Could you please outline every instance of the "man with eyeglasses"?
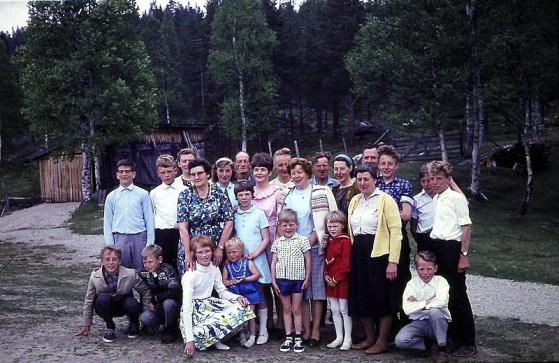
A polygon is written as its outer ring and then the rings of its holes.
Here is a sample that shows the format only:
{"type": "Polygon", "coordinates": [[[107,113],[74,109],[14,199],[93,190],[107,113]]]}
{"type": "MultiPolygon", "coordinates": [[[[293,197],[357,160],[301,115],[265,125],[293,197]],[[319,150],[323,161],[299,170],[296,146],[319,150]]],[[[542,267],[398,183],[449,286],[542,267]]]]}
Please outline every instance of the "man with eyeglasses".
{"type": "Polygon", "coordinates": [[[138,271],[143,268],[143,260],[141,254],[142,249],[147,245],[154,244],[154,218],[152,204],[147,191],[133,184],[133,180],[136,175],[134,163],[128,159],[124,159],[117,162],[117,168],[116,177],[119,181],[119,187],[107,195],[104,207],[104,239],[106,245],[116,245],[122,252],[121,264],[125,267],[133,268],[138,271]]]}

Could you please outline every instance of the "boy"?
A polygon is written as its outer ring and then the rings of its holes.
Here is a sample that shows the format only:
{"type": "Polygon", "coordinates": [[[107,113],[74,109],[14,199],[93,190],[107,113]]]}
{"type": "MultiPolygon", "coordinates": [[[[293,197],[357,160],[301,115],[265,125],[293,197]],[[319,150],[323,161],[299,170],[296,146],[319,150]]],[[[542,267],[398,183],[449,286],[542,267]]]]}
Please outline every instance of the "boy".
{"type": "MultiPolygon", "coordinates": [[[[252,201],[254,194],[254,188],[250,182],[246,180],[239,180],[235,186],[234,190],[239,206],[234,214],[235,234],[244,244],[244,251],[246,258],[253,261],[259,273],[260,277],[258,280],[261,297],[264,296],[264,285],[268,286],[272,281],[271,273],[266,253],[269,242],[269,222],[266,216],[265,212],[252,205],[252,201]]],[[[265,299],[258,304],[259,332],[256,344],[260,345],[264,344],[268,341],[269,335],[267,328],[268,308],[267,302],[265,299]]]]}
{"type": "Polygon", "coordinates": [[[433,221],[432,200],[436,193],[433,187],[431,178],[428,167],[429,163],[422,165],[419,172],[420,183],[422,187],[422,191],[414,196],[414,204],[412,212],[412,216],[410,222],[410,230],[417,244],[417,251],[422,251],[427,249],[427,244],[429,240],[429,233],[431,232],[433,221]]]}
{"type": "Polygon", "coordinates": [[[191,179],[189,172],[189,163],[193,161],[197,158],[197,154],[195,149],[187,148],[183,148],[178,152],[177,157],[177,164],[181,171],[181,175],[176,178],[185,186],[192,186],[191,179]]]}
{"type": "Polygon", "coordinates": [[[302,339],[302,311],[301,306],[303,298],[303,292],[308,286],[311,268],[310,249],[310,244],[308,239],[296,233],[298,225],[296,212],[286,207],[278,214],[278,221],[283,235],[274,242],[271,249],[273,255],[271,264],[272,286],[281,299],[283,310],[283,317],[286,339],[280,347],[280,352],[286,352],[292,349],[298,353],[304,351],[302,339]],[[292,314],[295,327],[295,337],[292,333],[292,314]]]}
{"type": "Polygon", "coordinates": [[[157,174],[161,181],[161,184],[152,190],[149,194],[154,210],[155,244],[161,246],[163,262],[176,267],[178,243],[180,239],[180,235],[177,222],[177,207],[179,194],[185,187],[179,178],[175,178],[176,172],[175,161],[171,155],[165,154],[158,157],[156,161],[157,174]]]}
{"type": "Polygon", "coordinates": [[[453,353],[454,356],[463,357],[474,355],[477,351],[475,344],[475,325],[470,302],[467,294],[466,279],[466,271],[469,267],[468,255],[471,236],[471,220],[469,216],[468,202],[464,195],[453,190],[450,186],[452,182],[451,174],[452,168],[450,163],[442,161],[434,161],[429,164],[429,171],[433,181],[433,188],[437,194],[433,199],[433,226],[430,236],[432,240],[427,247],[435,254],[438,262],[439,272],[448,282],[450,286],[449,309],[454,319],[449,326],[449,337],[457,348],[453,353]]]}
{"type": "Polygon", "coordinates": [[[105,321],[107,329],[102,340],[107,343],[111,343],[116,339],[113,317],[127,315],[129,323],[126,333],[129,338],[136,338],[139,334],[138,330],[140,313],[142,312],[142,305],[132,296],[134,288],[140,295],[145,310],[151,300],[151,294],[148,286],[139,276],[134,269],[130,269],[121,265],[121,252],[117,247],[109,245],[102,248],[100,254],[102,267],[91,273],[86,293],[83,312],[84,324],[80,331],[74,335],[79,336],[90,336],[90,328],[94,311],[105,321]]]}
{"type": "Polygon", "coordinates": [[[109,193],[106,199],[104,209],[104,239],[106,245],[114,245],[119,248],[122,253],[122,266],[129,268],[135,268],[137,272],[143,268],[141,253],[144,246],[154,244],[154,222],[152,205],[147,191],[132,184],[136,175],[134,163],[130,160],[124,159],[118,162],[116,176],[120,184],[117,189],[109,193]]]}
{"type": "Polygon", "coordinates": [[[446,351],[446,344],[448,323],[452,320],[448,309],[449,291],[449,284],[442,276],[434,276],[438,269],[435,255],[430,251],[419,251],[414,258],[417,274],[408,282],[403,295],[403,310],[409,317],[411,322],[400,330],[395,339],[396,346],[401,349],[411,349],[424,351],[430,348],[426,346],[425,339],[431,339],[436,341],[438,345],[438,354],[436,358],[436,363],[445,363],[449,361],[446,351]]]}
{"type": "Polygon", "coordinates": [[[152,295],[152,299],[148,306],[149,309],[143,312],[140,317],[142,324],[149,328],[157,329],[162,322],[164,324],[163,337],[160,343],[165,344],[172,343],[175,339],[175,333],[178,331],[177,326],[180,304],[181,287],[176,270],[170,265],[163,262],[162,251],[161,247],[157,245],[152,245],[144,247],[142,253],[144,268],[139,274],[149,287],[152,295]]]}

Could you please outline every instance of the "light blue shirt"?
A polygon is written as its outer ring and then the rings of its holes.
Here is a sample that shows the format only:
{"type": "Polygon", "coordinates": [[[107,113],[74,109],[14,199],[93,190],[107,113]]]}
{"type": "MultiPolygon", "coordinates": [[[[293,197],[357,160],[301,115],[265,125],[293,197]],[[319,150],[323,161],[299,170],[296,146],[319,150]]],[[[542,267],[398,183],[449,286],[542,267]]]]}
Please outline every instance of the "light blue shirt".
{"type": "MultiPolygon", "coordinates": [[[[334,179],[330,177],[328,177],[326,185],[327,186],[331,189],[336,186],[340,185],[340,182],[336,179],[334,179]]],[[[310,179],[310,184],[313,185],[320,185],[316,179],[316,177],[312,177],[314,178],[310,179]]]]}
{"type": "Polygon", "coordinates": [[[154,243],[154,218],[152,205],[147,191],[132,184],[125,188],[120,186],[109,194],[106,199],[104,209],[104,237],[106,245],[115,245],[113,233],[130,234],[135,234],[147,231],[147,240],[146,245],[150,245],[154,243]]]}
{"type": "Polygon", "coordinates": [[[230,181],[226,187],[223,187],[218,181],[216,184],[219,188],[226,192],[230,200],[233,210],[236,210],[238,206],[238,202],[235,194],[234,191],[235,184],[234,183],[230,181]]]}
{"type": "MultiPolygon", "coordinates": [[[[309,185],[306,189],[302,190],[295,188],[290,192],[285,200],[285,207],[294,210],[297,214],[297,218],[299,225],[297,229],[297,233],[305,237],[309,238],[313,231],[313,225],[311,211],[311,205],[312,185],[309,185]]],[[[314,244],[311,248],[318,248],[318,244],[314,244]]]]}

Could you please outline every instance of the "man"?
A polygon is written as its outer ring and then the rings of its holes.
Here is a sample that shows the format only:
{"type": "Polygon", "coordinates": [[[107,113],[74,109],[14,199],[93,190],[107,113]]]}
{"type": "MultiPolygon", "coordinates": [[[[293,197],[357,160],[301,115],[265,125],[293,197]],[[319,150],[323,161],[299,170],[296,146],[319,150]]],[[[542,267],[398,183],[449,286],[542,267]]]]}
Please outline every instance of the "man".
{"type": "Polygon", "coordinates": [[[477,351],[475,344],[475,325],[471,305],[467,294],[466,279],[466,272],[469,267],[469,259],[468,255],[471,237],[471,222],[467,200],[464,195],[451,189],[451,174],[452,168],[449,162],[435,161],[429,164],[429,172],[432,177],[433,187],[437,193],[433,199],[433,228],[430,234],[431,240],[426,247],[435,254],[438,262],[439,272],[448,282],[450,286],[449,309],[453,319],[449,326],[448,337],[457,348],[452,354],[457,357],[463,357],[474,355],[477,351]]]}
{"type": "Polygon", "coordinates": [[[118,161],[116,176],[120,183],[119,187],[107,196],[104,208],[104,239],[106,245],[116,245],[122,252],[122,266],[129,268],[133,268],[139,271],[143,268],[142,250],[147,245],[154,244],[154,219],[152,205],[147,191],[132,184],[136,175],[134,163],[128,159],[118,161]]]}
{"type": "Polygon", "coordinates": [[[237,180],[246,180],[250,182],[254,186],[257,184],[250,172],[250,158],[249,154],[243,151],[237,153],[235,160],[235,170],[237,174],[237,180]]]}
{"type": "Polygon", "coordinates": [[[177,221],[177,207],[179,194],[185,187],[179,178],[175,178],[176,172],[175,161],[171,155],[165,154],[158,157],[156,161],[157,174],[161,181],[161,184],[152,190],[149,194],[154,210],[155,238],[155,244],[159,245],[163,250],[162,254],[163,262],[164,262],[176,267],[178,242],[180,238],[177,221]]]}
{"type": "Polygon", "coordinates": [[[330,153],[322,152],[316,152],[312,158],[313,177],[310,181],[310,184],[314,185],[318,185],[327,186],[331,189],[341,183],[337,180],[329,177],[330,159],[330,153]]]}
{"type": "Polygon", "coordinates": [[[378,159],[379,155],[378,152],[377,145],[373,144],[368,144],[363,151],[361,163],[365,165],[368,165],[376,167],[378,166],[378,159]]]}
{"type": "Polygon", "coordinates": [[[177,157],[177,165],[181,170],[181,175],[177,179],[181,181],[183,185],[188,186],[191,184],[191,180],[189,172],[189,163],[197,158],[196,150],[189,148],[183,148],[178,152],[177,157]]]}

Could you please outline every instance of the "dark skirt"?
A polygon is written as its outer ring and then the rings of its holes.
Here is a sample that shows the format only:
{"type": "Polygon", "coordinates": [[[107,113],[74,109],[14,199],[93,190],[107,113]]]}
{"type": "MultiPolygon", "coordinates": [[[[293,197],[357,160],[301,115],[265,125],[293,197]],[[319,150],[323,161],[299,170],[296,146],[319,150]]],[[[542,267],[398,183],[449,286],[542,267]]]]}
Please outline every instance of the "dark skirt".
{"type": "Polygon", "coordinates": [[[370,258],[374,242],[375,235],[356,235],[352,246],[351,265],[349,292],[349,316],[380,318],[384,316],[393,314],[397,312],[401,298],[399,288],[398,280],[391,282],[386,277],[386,270],[388,263],[388,255],[370,258]]]}

